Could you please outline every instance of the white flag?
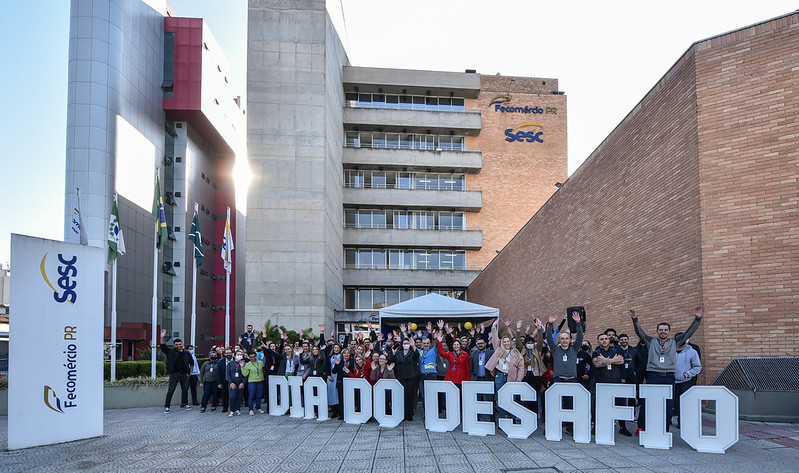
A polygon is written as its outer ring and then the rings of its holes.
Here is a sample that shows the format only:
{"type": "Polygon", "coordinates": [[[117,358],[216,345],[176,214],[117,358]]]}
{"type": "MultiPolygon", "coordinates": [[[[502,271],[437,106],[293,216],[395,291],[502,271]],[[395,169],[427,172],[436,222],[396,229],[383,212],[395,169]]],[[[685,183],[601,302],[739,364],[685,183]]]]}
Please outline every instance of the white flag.
{"type": "Polygon", "coordinates": [[[87,237],[86,228],[82,217],[80,199],[80,190],[77,188],[76,203],[73,209],[71,227],[70,241],[77,244],[88,245],[88,241],[87,237]]]}
{"type": "Polygon", "coordinates": [[[227,211],[227,216],[222,241],[221,256],[223,260],[225,269],[228,274],[232,271],[232,252],[234,248],[233,238],[230,226],[230,209],[228,206],[227,211]]]}

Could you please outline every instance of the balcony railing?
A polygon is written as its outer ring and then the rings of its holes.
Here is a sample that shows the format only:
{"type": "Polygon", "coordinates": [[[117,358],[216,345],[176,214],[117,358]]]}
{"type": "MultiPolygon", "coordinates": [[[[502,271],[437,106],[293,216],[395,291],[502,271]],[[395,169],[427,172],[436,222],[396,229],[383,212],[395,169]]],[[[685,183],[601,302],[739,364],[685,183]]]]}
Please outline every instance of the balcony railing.
{"type": "Polygon", "coordinates": [[[480,186],[451,186],[446,184],[442,185],[436,185],[432,183],[424,183],[420,186],[416,183],[411,184],[410,186],[400,185],[389,185],[370,183],[372,184],[345,182],[344,187],[347,188],[358,188],[381,189],[406,190],[426,190],[449,191],[481,191],[480,186]]]}
{"type": "Polygon", "coordinates": [[[438,267],[430,267],[426,268],[416,267],[389,267],[384,264],[360,264],[356,265],[352,264],[345,264],[343,269],[372,270],[389,270],[396,271],[394,270],[411,271],[480,271],[484,268],[480,267],[454,266],[446,268],[438,267]]]}
{"type": "Polygon", "coordinates": [[[481,231],[482,227],[476,227],[470,226],[464,227],[460,226],[436,225],[430,226],[404,227],[390,226],[386,224],[367,224],[345,223],[345,228],[360,229],[377,229],[400,230],[432,230],[455,231],[481,231]]]}
{"type": "Polygon", "coordinates": [[[345,143],[345,148],[366,149],[385,149],[408,150],[428,151],[439,152],[480,152],[481,148],[476,148],[454,145],[438,147],[431,145],[412,143],[387,143],[383,144],[371,143],[364,143],[360,144],[354,143],[345,143]]]}

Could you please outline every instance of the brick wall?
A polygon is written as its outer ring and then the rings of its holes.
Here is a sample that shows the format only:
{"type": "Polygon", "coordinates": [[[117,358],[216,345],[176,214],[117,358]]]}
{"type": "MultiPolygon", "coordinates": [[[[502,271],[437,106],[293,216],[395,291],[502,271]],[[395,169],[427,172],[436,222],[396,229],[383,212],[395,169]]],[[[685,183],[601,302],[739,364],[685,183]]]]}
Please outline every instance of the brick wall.
{"type": "Polygon", "coordinates": [[[467,146],[482,149],[482,169],[478,175],[467,175],[467,186],[480,186],[483,196],[483,207],[480,212],[467,213],[467,226],[480,226],[483,231],[483,246],[481,250],[469,252],[466,257],[470,267],[485,267],[557,188],[554,183],[566,181],[567,171],[566,96],[551,94],[558,89],[557,79],[482,75],[480,97],[469,105],[482,111],[482,129],[479,137],[467,138],[467,146]],[[518,131],[540,131],[543,142],[506,142],[505,130],[527,123],[541,125],[521,127],[518,131]],[[528,113],[496,111],[494,106],[488,106],[495,97],[508,95],[512,98],[501,106],[538,108],[544,113],[528,113]]]}
{"type": "Polygon", "coordinates": [[[595,335],[609,326],[632,335],[632,325],[624,312],[633,306],[643,313],[642,326],[653,333],[659,320],[671,322],[674,331],[683,330],[691,320],[692,306],[705,300],[707,316],[693,341],[701,345],[705,368],[699,382],[709,383],[732,358],[746,356],[785,356],[797,353],[788,340],[799,328],[799,184],[799,153],[796,117],[799,107],[799,28],[799,15],[793,14],[694,44],[503,250],[467,290],[470,301],[499,307],[503,317],[522,318],[532,311],[543,317],[552,310],[561,315],[569,304],[585,304],[588,315],[588,337],[595,344],[595,335]]]}
{"type": "Polygon", "coordinates": [[[706,322],[706,332],[713,335],[712,350],[702,359],[709,372],[717,373],[734,357],[769,356],[796,356],[798,349],[790,341],[799,331],[799,230],[799,146],[797,117],[799,103],[799,15],[795,14],[702,42],[696,45],[698,116],[702,222],[703,289],[706,301],[712,309],[706,322]]]}
{"type": "Polygon", "coordinates": [[[643,329],[654,333],[656,324],[663,320],[673,322],[676,330],[690,324],[693,305],[701,301],[699,215],[699,170],[696,152],[696,118],[693,55],[688,53],[653,89],[604,142],[532,218],[468,289],[469,301],[499,307],[503,318],[526,318],[532,311],[543,319],[552,311],[562,315],[568,305],[585,305],[588,318],[587,336],[594,346],[596,334],[609,326],[630,334],[634,344],[637,340],[625,311],[633,306],[641,312],[643,329]]]}

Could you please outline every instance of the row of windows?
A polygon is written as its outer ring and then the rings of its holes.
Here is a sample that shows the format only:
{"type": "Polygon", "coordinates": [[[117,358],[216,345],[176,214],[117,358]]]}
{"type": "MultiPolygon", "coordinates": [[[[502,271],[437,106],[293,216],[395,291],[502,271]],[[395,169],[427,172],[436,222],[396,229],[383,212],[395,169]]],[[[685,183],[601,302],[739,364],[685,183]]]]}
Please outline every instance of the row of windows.
{"type": "Polygon", "coordinates": [[[346,105],[349,107],[360,108],[372,108],[406,110],[442,111],[451,112],[461,112],[465,111],[465,98],[408,95],[392,94],[380,94],[358,93],[351,92],[345,94],[346,105]]]}
{"type": "Polygon", "coordinates": [[[354,188],[375,188],[384,189],[388,188],[399,189],[438,190],[461,191],[466,190],[465,174],[409,172],[364,171],[360,170],[345,170],[345,187],[354,188]]]}
{"type": "Polygon", "coordinates": [[[387,269],[410,270],[466,270],[466,258],[465,251],[418,249],[352,248],[346,248],[345,253],[345,267],[352,269],[387,269]]]}
{"type": "Polygon", "coordinates": [[[464,290],[454,289],[403,289],[381,288],[375,289],[347,288],[345,291],[345,309],[351,309],[370,310],[382,308],[432,293],[438,294],[449,297],[460,298],[463,294],[464,290]]]}
{"type": "Polygon", "coordinates": [[[429,211],[390,210],[380,209],[345,209],[345,228],[376,228],[380,229],[391,228],[395,229],[448,230],[466,230],[465,212],[429,211]]]}
{"type": "Polygon", "coordinates": [[[420,134],[346,131],[345,136],[345,146],[355,148],[401,149],[418,150],[465,151],[465,136],[420,134]]]}

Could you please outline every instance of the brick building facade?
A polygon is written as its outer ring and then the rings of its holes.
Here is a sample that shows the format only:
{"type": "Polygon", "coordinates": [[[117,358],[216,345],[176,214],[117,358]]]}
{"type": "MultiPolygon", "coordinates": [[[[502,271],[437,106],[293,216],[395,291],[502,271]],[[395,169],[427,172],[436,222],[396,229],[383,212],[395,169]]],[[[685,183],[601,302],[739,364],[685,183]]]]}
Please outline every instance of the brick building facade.
{"type": "Polygon", "coordinates": [[[554,311],[561,315],[567,305],[586,305],[589,340],[609,326],[631,335],[633,343],[637,340],[625,311],[634,306],[640,312],[643,329],[654,334],[657,322],[669,321],[673,332],[687,328],[695,305],[704,301],[708,315],[692,341],[701,345],[704,370],[699,382],[709,383],[734,357],[790,356],[796,351],[786,340],[799,329],[799,183],[799,138],[796,121],[799,110],[799,14],[794,13],[694,43],[550,200],[533,216],[468,289],[469,301],[499,307],[503,317],[522,318],[533,312],[543,318],[554,311]]]}

